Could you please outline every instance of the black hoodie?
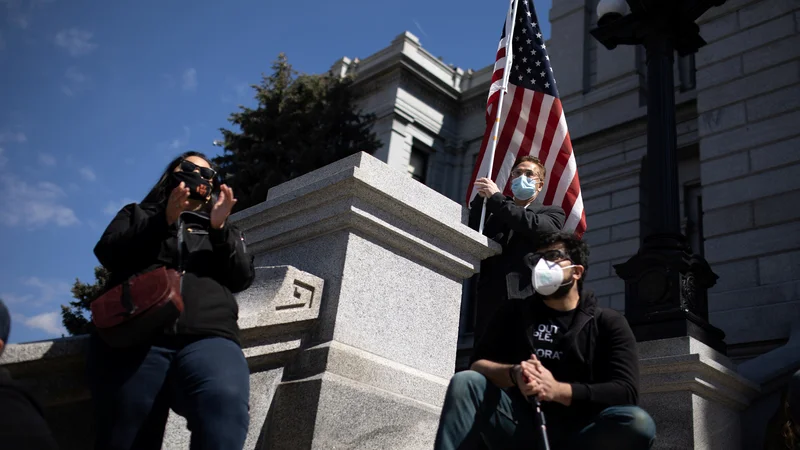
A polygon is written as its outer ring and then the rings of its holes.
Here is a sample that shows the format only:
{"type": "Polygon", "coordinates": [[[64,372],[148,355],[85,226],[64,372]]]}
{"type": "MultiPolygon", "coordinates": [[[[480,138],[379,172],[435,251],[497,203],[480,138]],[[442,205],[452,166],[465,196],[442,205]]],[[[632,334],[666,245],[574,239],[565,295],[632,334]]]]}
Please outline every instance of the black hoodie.
{"type": "MultiPolygon", "coordinates": [[[[543,403],[543,409],[547,417],[548,428],[573,432],[590,423],[597,414],[611,405],[637,405],[639,376],[637,351],[635,338],[624,316],[615,310],[599,307],[593,293],[585,291],[566,331],[562,333],[557,343],[557,349],[563,356],[557,361],[540,358],[544,366],[550,370],[557,381],[568,383],[572,385],[572,402],[569,407],[556,403],[543,403]]],[[[493,318],[483,338],[476,346],[472,361],[483,359],[498,363],[517,364],[528,359],[535,350],[533,335],[549,309],[544,304],[539,295],[522,300],[510,300],[501,307],[493,318]]],[[[514,387],[509,392],[517,396],[520,392],[514,387]]]]}
{"type": "Polygon", "coordinates": [[[4,450],[56,450],[58,447],[44,418],[41,406],[31,394],[16,383],[11,377],[7,369],[0,368],[0,447],[4,450]]]}

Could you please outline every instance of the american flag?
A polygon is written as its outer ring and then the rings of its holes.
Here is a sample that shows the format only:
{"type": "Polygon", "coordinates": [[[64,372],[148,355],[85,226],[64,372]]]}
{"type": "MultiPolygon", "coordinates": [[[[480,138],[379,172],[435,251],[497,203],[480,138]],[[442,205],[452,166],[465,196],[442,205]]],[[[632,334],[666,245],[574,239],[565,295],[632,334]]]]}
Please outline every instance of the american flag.
{"type": "Polygon", "coordinates": [[[496,137],[497,144],[493,160],[491,177],[506,195],[511,195],[510,173],[517,157],[530,154],[537,157],[544,163],[546,170],[545,186],[539,195],[544,205],[560,205],[568,216],[563,230],[582,236],[587,228],[575,158],[551,65],[532,0],[513,0],[498,48],[486,110],[486,129],[476,164],[468,190],[468,205],[477,193],[474,183],[477,178],[487,176],[494,121],[499,120],[499,131],[496,137]],[[509,69],[508,89],[504,96],[499,119],[497,113],[504,75],[509,69]],[[506,39],[510,30],[514,30],[508,48],[511,54],[507,55],[506,39]]]}

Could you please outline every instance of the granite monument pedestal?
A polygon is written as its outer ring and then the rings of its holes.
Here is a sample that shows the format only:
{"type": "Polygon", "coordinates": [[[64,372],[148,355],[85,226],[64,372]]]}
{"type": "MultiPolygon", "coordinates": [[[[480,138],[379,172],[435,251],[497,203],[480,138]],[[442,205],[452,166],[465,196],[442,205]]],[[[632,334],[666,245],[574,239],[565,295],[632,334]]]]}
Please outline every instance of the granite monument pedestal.
{"type": "Polygon", "coordinates": [[[657,439],[653,450],[749,450],[742,447],[742,425],[740,419],[741,413],[759,393],[759,387],[738,374],[727,357],[692,337],[679,337],[638,343],[641,375],[640,388],[640,406],[650,413],[657,425],[657,439]]]}
{"type": "Polygon", "coordinates": [[[463,207],[362,152],[272,189],[266,202],[236,215],[235,219],[247,234],[250,246],[258,253],[257,265],[287,264],[323,277],[326,283],[318,327],[302,353],[285,368],[265,426],[264,444],[271,449],[376,449],[431,449],[447,384],[454,371],[463,280],[477,271],[481,260],[498,252],[499,247],[462,223],[463,207]]]}

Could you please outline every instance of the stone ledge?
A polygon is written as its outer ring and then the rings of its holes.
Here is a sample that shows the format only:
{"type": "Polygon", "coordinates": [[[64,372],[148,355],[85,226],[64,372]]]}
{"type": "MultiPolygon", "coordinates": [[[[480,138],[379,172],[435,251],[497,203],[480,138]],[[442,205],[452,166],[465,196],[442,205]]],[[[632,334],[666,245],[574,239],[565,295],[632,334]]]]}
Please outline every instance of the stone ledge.
{"type": "Polygon", "coordinates": [[[366,385],[418,401],[437,408],[441,407],[449,380],[422,371],[351,346],[334,341],[326,343],[307,349],[294,360],[290,366],[286,367],[284,374],[284,382],[288,382],[315,377],[324,372],[336,375],[358,383],[366,385]]]}
{"type": "Polygon", "coordinates": [[[735,372],[710,359],[697,354],[640,360],[640,364],[642,379],[641,394],[683,391],[690,391],[704,397],[726,405],[737,410],[744,410],[760,392],[759,386],[747,380],[735,372]]]}
{"type": "MultiPolygon", "coordinates": [[[[302,348],[306,334],[316,325],[324,283],[323,279],[289,266],[256,268],[256,277],[251,288],[237,295],[240,306],[239,322],[243,350],[252,372],[258,371],[260,367],[269,366],[287,360],[302,348]]],[[[46,406],[59,405],[82,401],[90,397],[85,382],[85,354],[88,345],[89,335],[44,341],[9,345],[0,360],[0,365],[9,370],[14,378],[40,396],[46,406]]]]}
{"type": "Polygon", "coordinates": [[[738,374],[729,359],[696,339],[688,337],[641,342],[638,344],[641,376],[640,394],[679,392],[692,392],[720,404],[723,404],[735,410],[744,410],[760,392],[760,387],[738,374]]]}
{"type": "Polygon", "coordinates": [[[256,253],[269,252],[290,245],[344,229],[355,229],[371,236],[395,249],[417,257],[454,277],[467,278],[477,271],[480,260],[500,252],[500,246],[465,225],[462,221],[464,208],[365,153],[359,153],[271,189],[266,202],[241,212],[233,217],[247,234],[249,243],[256,253]]]}

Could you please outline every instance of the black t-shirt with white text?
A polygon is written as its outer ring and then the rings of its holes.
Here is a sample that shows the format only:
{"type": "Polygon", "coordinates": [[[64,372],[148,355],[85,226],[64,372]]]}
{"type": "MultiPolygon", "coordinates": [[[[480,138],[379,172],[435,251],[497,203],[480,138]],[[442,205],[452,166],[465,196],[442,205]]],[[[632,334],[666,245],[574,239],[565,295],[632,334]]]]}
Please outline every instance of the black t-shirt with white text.
{"type": "Polygon", "coordinates": [[[537,357],[547,369],[551,371],[556,379],[567,379],[563,369],[564,353],[566,346],[561,341],[569,328],[575,315],[575,309],[568,311],[560,311],[550,308],[542,302],[536,302],[532,305],[533,323],[527,328],[528,337],[537,357]]]}

